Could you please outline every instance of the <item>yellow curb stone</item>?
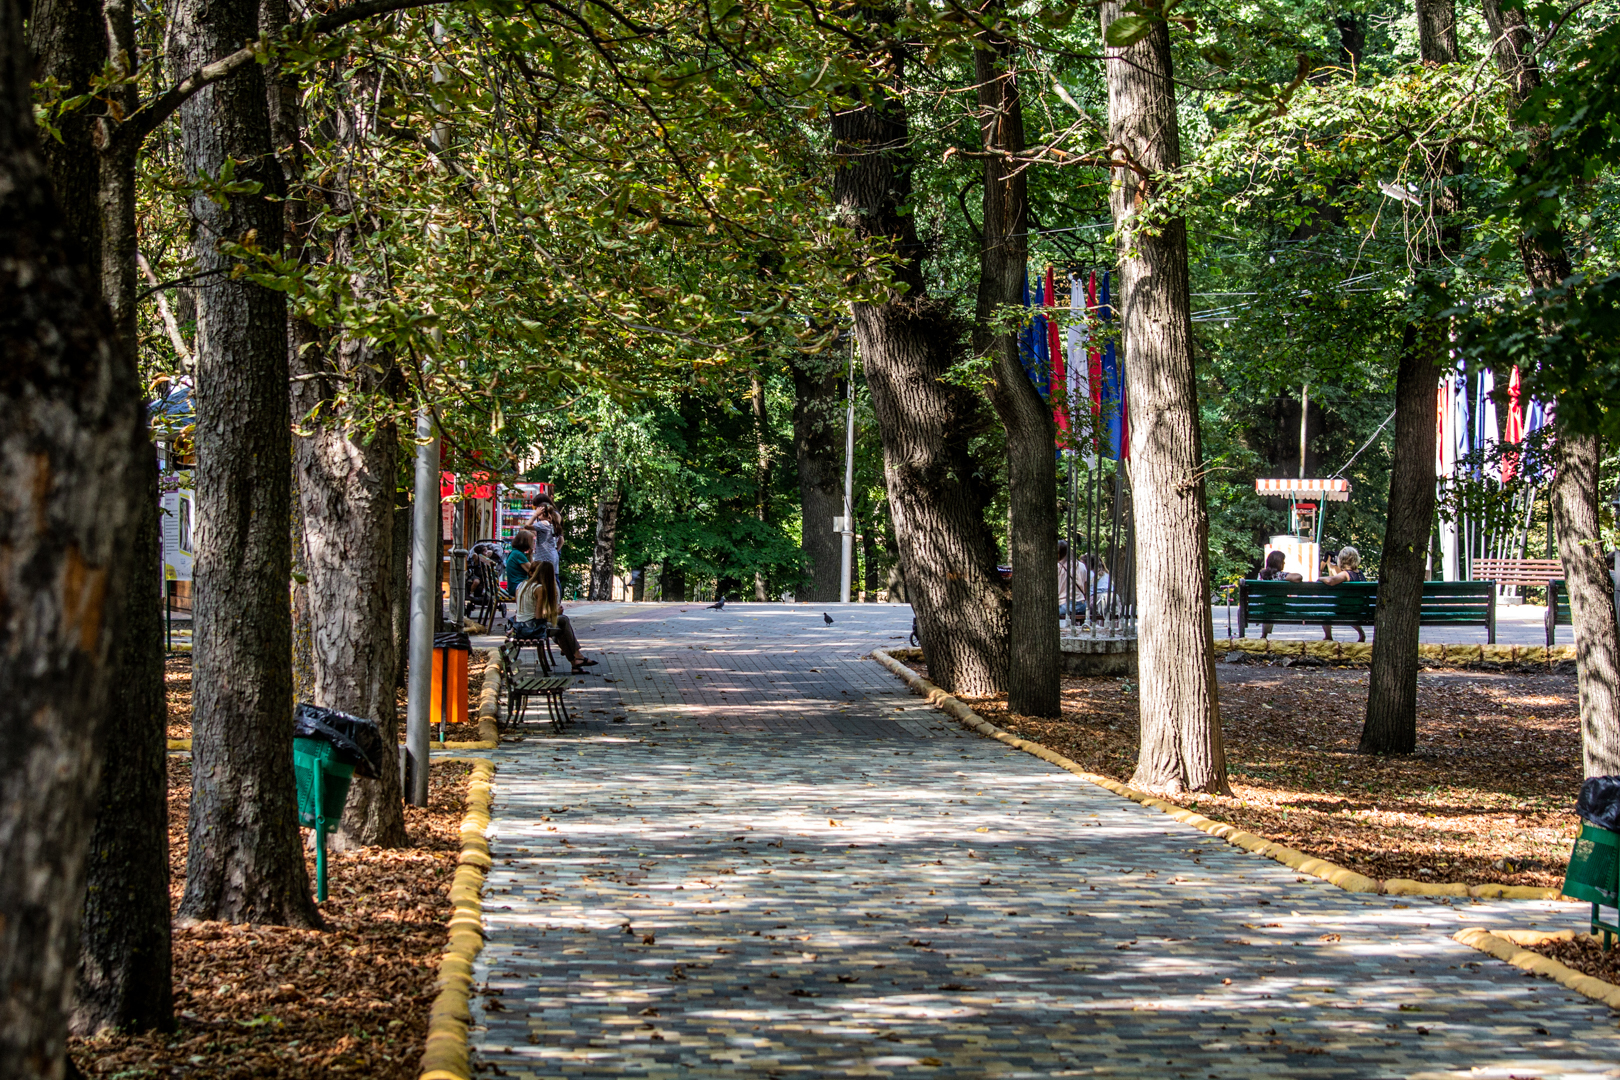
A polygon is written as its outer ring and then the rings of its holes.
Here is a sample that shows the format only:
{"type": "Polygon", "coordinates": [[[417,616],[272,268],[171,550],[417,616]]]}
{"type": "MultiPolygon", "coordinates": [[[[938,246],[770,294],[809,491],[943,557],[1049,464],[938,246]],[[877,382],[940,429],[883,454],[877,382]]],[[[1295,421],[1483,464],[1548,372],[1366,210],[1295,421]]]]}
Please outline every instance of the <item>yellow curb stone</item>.
{"type": "Polygon", "coordinates": [[[439,966],[436,998],[431,1005],[419,1080],[471,1080],[468,1030],[471,1018],[469,1003],[472,986],[473,962],[483,943],[481,891],[490,862],[484,830],[490,820],[491,783],[495,765],[488,759],[473,759],[474,767],[468,782],[467,809],[462,822],[462,850],[450,893],[453,911],[448,923],[449,938],[439,966]]]}
{"type": "MultiPolygon", "coordinates": [[[[1345,891],[1410,896],[1489,896],[1507,899],[1561,899],[1559,891],[1525,886],[1482,885],[1470,886],[1465,883],[1432,884],[1403,879],[1378,880],[1211,819],[1113,780],[1084,770],[1078,763],[1041,745],[1012,735],[985,720],[958,699],[926,680],[884,650],[876,649],[869,655],[897,676],[927,701],[968,728],[1046,760],[1098,786],[1164,813],[1249,852],[1270,857],[1294,870],[1323,879],[1345,891]]],[[[1239,639],[1225,643],[1252,652],[1265,651],[1253,646],[1277,644],[1239,639]]],[[[920,650],[903,650],[916,659],[920,659],[920,650]]],[[[1425,649],[1441,649],[1445,646],[1420,646],[1425,649]]],[[[1298,642],[1286,645],[1304,647],[1298,642]]]]}
{"type": "Polygon", "coordinates": [[[1531,944],[1554,940],[1573,940],[1573,932],[1542,934],[1531,931],[1491,931],[1476,927],[1457,931],[1453,939],[1528,972],[1550,978],[1568,988],[1616,1009],[1620,1009],[1620,987],[1578,972],[1557,961],[1522,948],[1514,939],[1531,944]]]}

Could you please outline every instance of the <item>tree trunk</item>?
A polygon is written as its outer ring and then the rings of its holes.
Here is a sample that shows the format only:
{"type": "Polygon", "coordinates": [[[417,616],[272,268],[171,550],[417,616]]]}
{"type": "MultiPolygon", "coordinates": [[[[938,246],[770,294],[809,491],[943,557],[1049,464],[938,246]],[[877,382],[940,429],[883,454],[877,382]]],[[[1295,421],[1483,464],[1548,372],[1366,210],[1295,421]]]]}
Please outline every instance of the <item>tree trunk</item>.
{"type": "MultiPolygon", "coordinates": [[[[1020,358],[1017,332],[995,327],[997,313],[1021,304],[1027,271],[1027,172],[996,156],[985,158],[983,193],[983,232],[973,347],[976,354],[991,356],[994,378],[989,397],[1004,427],[1008,467],[1010,561],[1013,566],[1008,672],[1009,711],[1042,718],[1060,716],[1062,664],[1059,643],[1056,540],[1058,527],[1055,434],[1050,407],[1031,382],[1020,358]]],[[[983,33],[975,54],[980,120],[986,151],[1017,155],[1025,148],[1020,88],[1012,65],[1013,47],[1007,40],[983,33]]]]}
{"type": "Polygon", "coordinates": [[[0,741],[0,868],[0,1075],[12,1080],[58,1080],[67,1069],[65,1044],[84,903],[86,853],[96,801],[105,715],[123,641],[126,592],[134,572],[130,533],[139,528],[140,455],[149,454],[134,356],[122,349],[98,293],[93,252],[85,252],[53,195],[34,129],[21,6],[0,0],[0,251],[0,416],[0,474],[10,479],[0,503],[0,593],[4,598],[0,632],[0,693],[6,737],[0,741]]]}
{"type": "Polygon", "coordinates": [[[167,786],[167,716],[164,681],[163,618],[158,585],[162,584],[158,478],[155,450],[148,442],[137,465],[143,475],[133,523],[127,535],[134,567],[124,606],[122,642],[112,660],[116,676],[108,705],[106,756],[97,793],[95,825],[89,848],[83,930],[71,1027],[77,1035],[92,1035],[109,1028],[125,1031],[173,1028],[167,786]]]}
{"type": "MultiPolygon", "coordinates": [[[[397,669],[392,605],[394,505],[399,466],[399,434],[392,420],[377,422],[367,398],[385,408],[400,379],[390,358],[370,340],[344,332],[322,349],[313,328],[293,319],[288,338],[289,364],[298,379],[292,383],[291,407],[306,435],[293,440],[308,578],[308,610],[313,662],[312,703],[377,721],[387,748],[398,744],[399,726],[394,674],[397,669]]],[[[370,135],[375,69],[350,73],[343,105],[332,116],[343,161],[328,194],[334,212],[348,219],[334,237],[330,257],[337,265],[364,266],[363,209],[354,191],[356,156],[370,135]]],[[[340,825],[331,842],[337,850],[360,846],[401,847],[407,844],[398,771],[392,761],[380,763],[380,779],[354,778],[340,825]]],[[[276,79],[271,102],[277,145],[295,162],[300,120],[296,80],[276,79]]],[[[376,305],[379,289],[368,273],[358,269],[349,275],[349,287],[357,307],[376,305]]],[[[264,22],[287,22],[283,0],[266,0],[264,22]]]]}
{"type": "Polygon", "coordinates": [[[862,91],[864,104],[837,112],[830,123],[837,163],[832,192],[846,226],[871,242],[873,253],[887,260],[896,288],[881,300],[852,304],[856,336],[883,444],[886,485],[909,590],[932,679],[948,691],[975,697],[994,694],[1005,688],[1009,594],[996,569],[997,546],[984,517],[989,493],[967,448],[985,418],[977,396],[942,379],[957,357],[964,330],[947,303],[928,297],[923,272],[923,252],[911,211],[913,150],[904,100],[904,46],[884,37],[891,28],[874,21],[868,57],[876,77],[862,91]]]}
{"type": "MultiPolygon", "coordinates": [[[[298,830],[291,754],[289,467],[291,457],[285,296],[228,273],[239,261],[219,248],[224,241],[248,244],[270,253],[280,252],[282,176],[273,156],[263,68],[251,65],[192,96],[180,109],[185,172],[190,177],[216,177],[227,160],[236,161],[236,179],[263,185],[259,194],[235,194],[223,208],[201,193],[191,199],[197,271],[223,271],[198,288],[196,367],[197,518],[194,616],[193,775],[186,890],[179,910],[182,917],[303,926],[318,925],[298,830]]],[[[174,12],[167,45],[171,74],[179,78],[258,36],[258,7],[247,0],[182,0],[174,12]]]]}
{"type": "Polygon", "coordinates": [[[812,601],[836,601],[840,586],[841,539],[832,531],[833,518],[842,514],[842,374],[844,367],[841,354],[820,356],[797,355],[788,364],[795,391],[793,424],[801,509],[801,548],[808,563],[809,583],[798,593],[798,599],[812,601]]]}
{"type": "MultiPolygon", "coordinates": [[[[751,378],[750,397],[755,433],[756,451],[755,518],[760,523],[762,533],[769,511],[771,476],[771,450],[769,438],[769,420],[764,385],[756,372],[751,378]]],[[[754,596],[755,602],[766,602],[769,598],[766,574],[760,569],[755,572],[754,596]]]]}
{"type": "Polygon", "coordinates": [[[613,490],[601,497],[598,503],[595,541],[592,553],[590,587],[587,595],[590,600],[611,601],[615,564],[616,537],[622,494],[616,486],[613,490]]]}
{"type": "MultiPolygon", "coordinates": [[[[1120,273],[1119,307],[1130,418],[1130,472],[1134,510],[1139,642],[1141,745],[1132,784],[1148,791],[1228,791],[1215,678],[1208,548],[1209,531],[1190,320],[1190,291],[1184,219],[1153,214],[1153,228],[1137,228],[1136,215],[1151,208],[1157,177],[1181,166],[1168,25],[1159,21],[1145,38],[1126,49],[1108,48],[1110,138],[1147,176],[1128,168],[1115,168],[1111,202],[1119,239],[1120,273]]],[[[1104,30],[1120,13],[1120,4],[1108,1],[1100,8],[1104,30]]]]}
{"type": "Polygon", "coordinates": [[[1409,754],[1416,749],[1416,698],[1421,601],[1435,502],[1434,463],[1436,454],[1435,395],[1444,340],[1440,325],[1428,320],[1407,324],[1398,361],[1393,461],[1383,549],[1366,712],[1359,748],[1366,753],[1409,754]]]}
{"type": "MultiPolygon", "coordinates": [[[[1577,434],[1562,427],[1558,430],[1557,470],[1551,495],[1553,521],[1571,606],[1572,628],[1576,646],[1579,706],[1582,724],[1585,776],[1620,775],[1620,630],[1616,623],[1614,583],[1603,560],[1598,487],[1602,445],[1597,437],[1577,434]]],[[[1543,81],[1534,52],[1534,38],[1520,9],[1503,9],[1498,0],[1484,0],[1483,6],[1499,68],[1508,79],[1515,103],[1522,103],[1543,81]]],[[[1571,275],[1572,268],[1561,231],[1547,230],[1537,233],[1521,232],[1518,244],[1527,279],[1534,289],[1553,288],[1571,275]]],[[[1546,155],[1546,130],[1528,128],[1529,166],[1546,155]]]]}
{"type": "MultiPolygon", "coordinates": [[[[127,636],[111,658],[114,669],[108,724],[112,736],[96,799],[98,810],[88,863],[84,926],[72,1028],[87,1035],[109,1027],[135,1031],[172,1026],[166,762],[166,714],[160,607],[148,576],[160,567],[155,449],[147,442],[140,462],[141,492],[129,538],[136,568],[122,613],[127,636]]],[[[135,205],[133,148],[119,143],[97,150],[95,134],[104,107],[72,111],[60,120],[61,139],[46,140],[44,156],[71,230],[112,316],[112,331],[124,356],[136,356],[135,289],[135,205]]],[[[124,64],[137,57],[131,8],[121,0],[51,0],[34,6],[28,23],[38,77],[56,80],[71,93],[85,93],[113,54],[124,64]]],[[[135,108],[137,89],[128,84],[98,91],[101,100],[127,114],[135,108]]]]}
{"type": "MultiPolygon", "coordinates": [[[[1425,317],[1406,325],[1397,370],[1395,450],[1388,504],[1366,710],[1359,748],[1368,753],[1412,753],[1416,745],[1416,690],[1422,590],[1435,504],[1435,397],[1445,345],[1444,327],[1425,317]]],[[[1443,65],[1458,60],[1454,0],[1416,0],[1421,58],[1428,63],[1443,65]]],[[[1456,200],[1443,188],[1434,204],[1435,230],[1424,263],[1442,257],[1451,228],[1446,219],[1456,200]]],[[[1455,161],[1441,161],[1438,172],[1447,177],[1454,171],[1455,161]]]]}

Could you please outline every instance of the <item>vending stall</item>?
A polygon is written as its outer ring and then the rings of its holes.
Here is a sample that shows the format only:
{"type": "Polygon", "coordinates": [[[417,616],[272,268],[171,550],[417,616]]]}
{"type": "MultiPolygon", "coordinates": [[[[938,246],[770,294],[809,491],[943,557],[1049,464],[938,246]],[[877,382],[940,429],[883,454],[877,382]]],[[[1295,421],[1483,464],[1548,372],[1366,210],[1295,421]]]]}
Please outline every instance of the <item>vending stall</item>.
{"type": "Polygon", "coordinates": [[[1284,573],[1298,573],[1306,581],[1314,581],[1322,574],[1321,543],[1322,503],[1348,501],[1351,488],[1349,480],[1337,478],[1321,479],[1256,479],[1256,490],[1260,495],[1289,499],[1289,533],[1274,535],[1263,553],[1268,556],[1274,550],[1284,551],[1286,559],[1284,573]]]}

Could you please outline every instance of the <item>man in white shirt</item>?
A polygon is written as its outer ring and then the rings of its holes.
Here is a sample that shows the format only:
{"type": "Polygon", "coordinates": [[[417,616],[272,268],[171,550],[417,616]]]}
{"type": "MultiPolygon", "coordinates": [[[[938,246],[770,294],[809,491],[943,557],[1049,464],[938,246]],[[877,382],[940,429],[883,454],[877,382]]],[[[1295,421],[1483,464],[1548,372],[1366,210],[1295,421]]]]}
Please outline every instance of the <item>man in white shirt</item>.
{"type": "Polygon", "coordinates": [[[1074,560],[1067,541],[1058,541],[1057,558],[1059,620],[1070,617],[1070,604],[1072,596],[1074,618],[1082,616],[1086,609],[1085,595],[1088,579],[1088,572],[1084,563],[1074,560]]]}

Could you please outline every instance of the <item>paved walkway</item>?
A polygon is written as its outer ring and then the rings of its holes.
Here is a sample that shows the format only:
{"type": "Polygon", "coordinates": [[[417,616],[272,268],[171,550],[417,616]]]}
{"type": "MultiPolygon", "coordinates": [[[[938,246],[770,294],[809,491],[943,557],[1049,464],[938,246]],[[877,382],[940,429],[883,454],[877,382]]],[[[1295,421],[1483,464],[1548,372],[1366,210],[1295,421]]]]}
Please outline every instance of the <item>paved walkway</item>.
{"type": "Polygon", "coordinates": [[[584,723],[564,737],[537,732],[499,755],[490,876],[484,897],[489,939],[478,965],[474,1042],[480,1076],[1013,1077],[1620,1077],[1620,1032],[1607,1009],[1450,941],[1460,926],[1578,926],[1584,909],[1547,903],[1448,903],[1352,895],[1225,844],[944,720],[861,655],[906,635],[910,612],[890,606],[831,608],[833,627],[808,608],[740,604],[717,614],[694,606],[577,609],[586,650],[604,662],[573,694],[584,723]]]}

